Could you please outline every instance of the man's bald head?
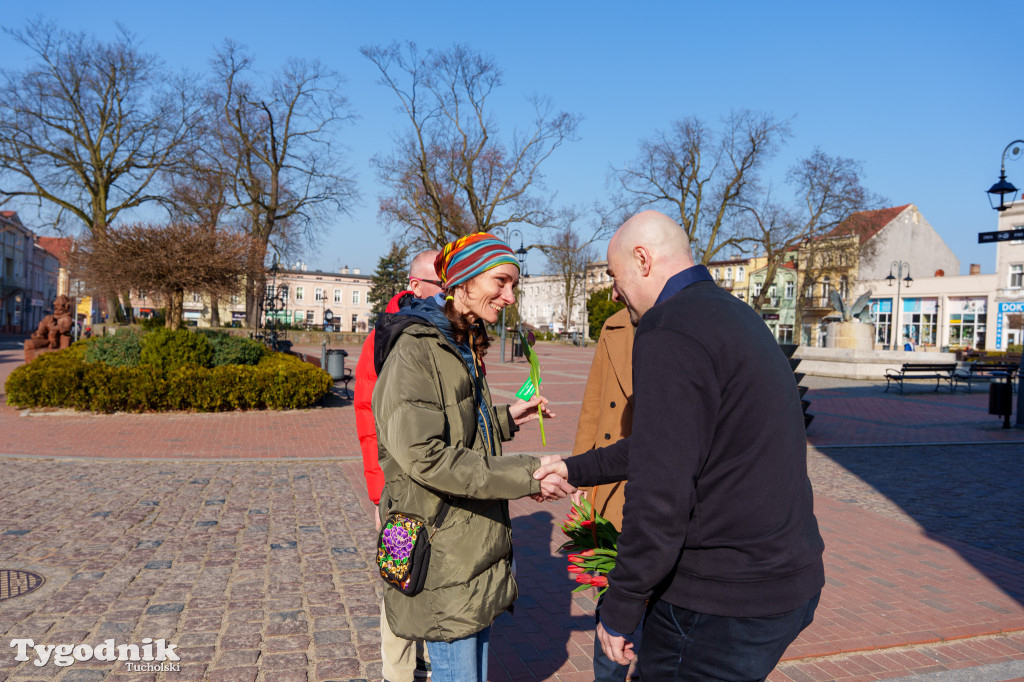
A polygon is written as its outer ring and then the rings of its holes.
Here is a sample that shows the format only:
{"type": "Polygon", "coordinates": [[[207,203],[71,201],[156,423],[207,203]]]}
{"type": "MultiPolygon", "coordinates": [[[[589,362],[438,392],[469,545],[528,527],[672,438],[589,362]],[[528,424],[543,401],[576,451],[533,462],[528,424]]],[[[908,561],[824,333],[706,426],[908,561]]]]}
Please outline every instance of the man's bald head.
{"type": "Polygon", "coordinates": [[[657,211],[648,210],[637,214],[626,221],[614,234],[609,244],[609,252],[616,248],[624,252],[630,252],[639,246],[647,249],[655,261],[673,267],[679,266],[676,271],[695,265],[686,233],[677,223],[667,216],[657,211]]]}
{"type": "Polygon", "coordinates": [[[435,295],[441,291],[440,285],[436,283],[439,279],[434,267],[434,262],[439,252],[438,250],[427,250],[414,257],[410,265],[409,277],[410,281],[409,287],[417,298],[427,298],[435,295]]]}
{"type": "Polygon", "coordinates": [[[687,236],[683,229],[669,217],[656,211],[648,210],[635,215],[625,222],[615,233],[609,243],[608,252],[608,270],[615,280],[613,299],[623,301],[629,309],[632,323],[636,325],[644,313],[653,306],[669,278],[681,271],[695,264],[687,236]]]}

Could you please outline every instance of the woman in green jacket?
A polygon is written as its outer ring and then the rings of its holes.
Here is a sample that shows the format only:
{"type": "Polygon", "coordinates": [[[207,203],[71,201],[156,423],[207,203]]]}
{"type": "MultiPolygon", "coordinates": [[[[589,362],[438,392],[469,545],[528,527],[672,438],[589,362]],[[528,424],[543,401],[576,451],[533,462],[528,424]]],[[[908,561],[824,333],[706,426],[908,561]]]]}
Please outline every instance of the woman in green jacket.
{"type": "Polygon", "coordinates": [[[401,512],[426,522],[431,534],[431,556],[423,590],[412,597],[385,583],[385,614],[394,633],[402,638],[426,640],[435,682],[484,682],[487,674],[487,647],[490,625],[517,597],[517,588],[512,572],[511,524],[507,500],[528,496],[560,497],[573,490],[558,478],[534,481],[532,475],[542,461],[529,455],[502,456],[501,442],[510,440],[521,424],[536,418],[538,409],[551,416],[541,395],[512,405],[493,406],[481,362],[489,342],[483,323],[496,323],[503,307],[515,302],[513,290],[519,278],[519,264],[509,246],[489,235],[477,232],[447,245],[434,262],[444,292],[431,299],[413,300],[397,313],[383,315],[377,325],[374,356],[379,378],[371,400],[378,434],[380,464],[386,481],[379,505],[382,521],[389,513],[401,512]],[[440,524],[436,521],[444,504],[449,506],[440,524]]]}

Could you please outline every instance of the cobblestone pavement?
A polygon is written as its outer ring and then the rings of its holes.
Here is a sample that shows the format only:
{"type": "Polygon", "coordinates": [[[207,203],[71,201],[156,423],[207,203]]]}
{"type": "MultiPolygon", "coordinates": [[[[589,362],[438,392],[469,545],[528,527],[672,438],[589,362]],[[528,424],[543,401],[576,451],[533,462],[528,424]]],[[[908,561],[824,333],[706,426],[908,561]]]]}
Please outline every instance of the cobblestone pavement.
{"type": "MultiPolygon", "coordinates": [[[[206,415],[80,415],[47,413],[31,416],[0,406],[0,569],[35,570],[47,579],[41,590],[0,602],[0,680],[203,679],[226,680],[379,680],[378,613],[381,586],[372,569],[373,534],[348,400],[336,396],[323,408],[297,412],[206,415]],[[162,673],[133,672],[99,660],[62,667],[15,660],[11,640],[31,638],[37,644],[142,643],[145,637],[176,645],[181,671],[162,673]]],[[[949,674],[954,679],[996,680],[1024,677],[1024,512],[1020,495],[1022,431],[999,431],[983,411],[984,395],[910,393],[886,396],[876,384],[808,378],[815,421],[810,432],[809,469],[816,494],[816,510],[825,540],[828,582],[815,621],[792,646],[771,680],[886,679],[949,674]]],[[[541,505],[525,500],[511,503],[521,595],[514,612],[497,619],[492,635],[490,680],[589,680],[593,640],[593,594],[572,594],[564,559],[552,551],[563,541],[553,523],[566,511],[566,504],[541,505]]],[[[559,417],[546,422],[547,447],[534,428],[512,442],[520,452],[566,452],[571,443],[592,350],[542,344],[545,390],[559,417]]],[[[492,363],[487,372],[496,396],[510,396],[526,376],[525,365],[492,363]]],[[[17,365],[17,354],[0,338],[0,381],[17,365]]]]}

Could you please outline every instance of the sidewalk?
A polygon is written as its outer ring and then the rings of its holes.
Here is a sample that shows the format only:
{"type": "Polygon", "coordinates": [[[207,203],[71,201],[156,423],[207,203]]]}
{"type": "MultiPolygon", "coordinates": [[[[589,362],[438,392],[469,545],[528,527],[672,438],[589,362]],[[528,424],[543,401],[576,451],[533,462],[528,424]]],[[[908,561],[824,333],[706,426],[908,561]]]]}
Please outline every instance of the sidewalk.
{"type": "MultiPolygon", "coordinates": [[[[0,569],[34,570],[47,580],[36,592],[0,602],[0,680],[202,679],[221,680],[377,680],[380,675],[377,626],[381,585],[371,569],[374,540],[349,401],[335,395],[323,408],[285,413],[146,415],[23,414],[0,406],[0,569]],[[147,637],[175,644],[182,660],[180,673],[139,673],[96,660],[62,667],[14,661],[13,638],[56,644],[139,643],[147,637]]],[[[884,386],[808,378],[811,413],[809,468],[816,494],[816,511],[825,539],[827,584],[815,621],[792,646],[771,680],[961,679],[998,680],[1024,678],[1024,504],[1020,492],[1024,430],[1005,430],[987,412],[987,393],[941,395],[910,387],[904,396],[883,393],[884,386]]],[[[521,596],[513,613],[499,618],[492,632],[490,680],[589,680],[593,635],[593,595],[572,593],[564,558],[552,552],[563,540],[554,524],[568,506],[512,502],[521,596]]],[[[592,349],[540,344],[544,391],[558,417],[545,422],[546,448],[534,424],[512,442],[515,452],[568,452],[592,349]]],[[[492,363],[487,374],[496,399],[510,397],[526,377],[526,365],[492,363]]],[[[0,383],[21,359],[9,339],[0,338],[0,383]]],[[[353,367],[360,349],[348,348],[353,367]]]]}

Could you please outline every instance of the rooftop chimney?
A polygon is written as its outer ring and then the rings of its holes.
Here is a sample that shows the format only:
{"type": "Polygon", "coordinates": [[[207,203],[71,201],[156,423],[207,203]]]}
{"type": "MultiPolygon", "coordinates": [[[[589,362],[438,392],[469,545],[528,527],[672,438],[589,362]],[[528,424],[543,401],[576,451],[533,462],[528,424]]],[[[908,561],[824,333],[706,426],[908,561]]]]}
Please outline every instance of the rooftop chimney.
{"type": "Polygon", "coordinates": [[[980,264],[970,264],[969,269],[969,275],[980,275],[981,271],[980,264]]]}
{"type": "Polygon", "coordinates": [[[354,268],[353,270],[353,274],[358,275],[360,274],[360,268],[354,268]]]}
{"type": "Polygon", "coordinates": [[[340,268],[340,274],[346,275],[349,274],[349,269],[347,265],[343,266],[345,267],[340,268]]]}

